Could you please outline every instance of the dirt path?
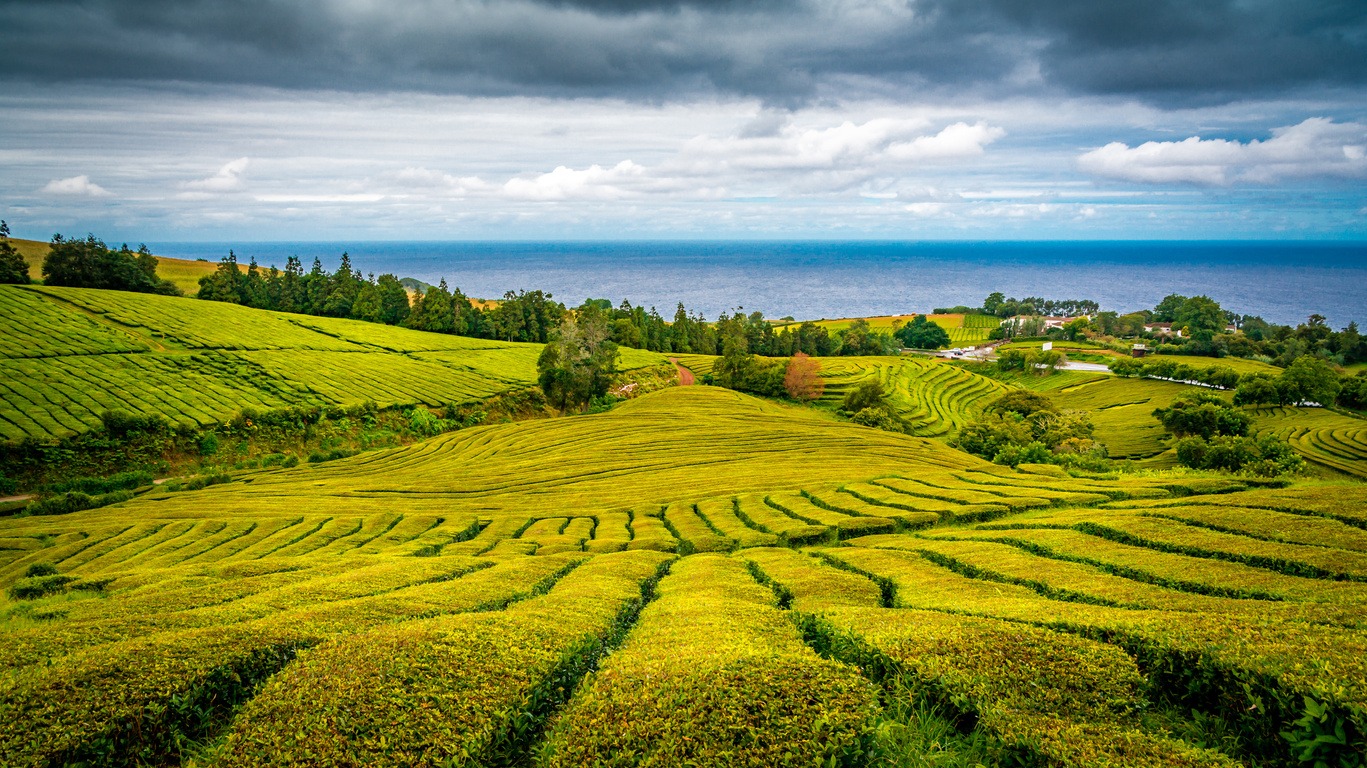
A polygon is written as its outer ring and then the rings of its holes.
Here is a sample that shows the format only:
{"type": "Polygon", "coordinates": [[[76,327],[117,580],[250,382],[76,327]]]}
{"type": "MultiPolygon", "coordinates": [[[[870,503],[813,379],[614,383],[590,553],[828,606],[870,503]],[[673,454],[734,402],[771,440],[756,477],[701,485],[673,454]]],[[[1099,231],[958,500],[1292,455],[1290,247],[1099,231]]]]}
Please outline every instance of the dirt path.
{"type": "Polygon", "coordinates": [[[676,358],[669,358],[669,361],[676,367],[679,377],[679,384],[682,386],[689,386],[695,384],[695,376],[690,370],[679,363],[676,358]]]}

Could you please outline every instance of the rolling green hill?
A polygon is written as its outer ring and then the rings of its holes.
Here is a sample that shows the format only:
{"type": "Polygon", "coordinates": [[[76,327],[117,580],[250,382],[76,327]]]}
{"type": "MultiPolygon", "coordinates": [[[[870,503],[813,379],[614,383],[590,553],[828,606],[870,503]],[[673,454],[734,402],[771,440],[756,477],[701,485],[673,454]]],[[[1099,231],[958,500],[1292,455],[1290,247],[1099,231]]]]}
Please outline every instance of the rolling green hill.
{"type": "MultiPolygon", "coordinates": [[[[160,415],[179,425],[200,426],[221,422],[244,408],[269,409],[291,406],[346,406],[372,400],[382,407],[414,404],[441,405],[472,402],[534,384],[541,345],[497,342],[421,332],[363,322],[261,311],[218,302],[89,289],[0,286],[0,440],[49,439],[85,432],[99,425],[102,412],[116,410],[160,415]]],[[[665,363],[663,356],[624,348],[620,368],[631,369],[665,363]]]]}
{"type": "Polygon", "coordinates": [[[926,757],[987,765],[1223,766],[1297,763],[1302,749],[1324,760],[1355,759],[1367,721],[1367,492],[1361,484],[1308,484],[1274,490],[1187,472],[1081,480],[1044,467],[1018,472],[984,463],[931,440],[839,423],[814,412],[700,385],[650,393],[602,414],[465,429],[411,445],[322,464],[256,472],[201,491],[153,491],[119,505],[69,515],[0,519],[0,669],[0,751],[12,765],[166,763],[192,765],[905,765],[926,757]],[[1347,742],[1313,741],[1323,722],[1347,742]]]}

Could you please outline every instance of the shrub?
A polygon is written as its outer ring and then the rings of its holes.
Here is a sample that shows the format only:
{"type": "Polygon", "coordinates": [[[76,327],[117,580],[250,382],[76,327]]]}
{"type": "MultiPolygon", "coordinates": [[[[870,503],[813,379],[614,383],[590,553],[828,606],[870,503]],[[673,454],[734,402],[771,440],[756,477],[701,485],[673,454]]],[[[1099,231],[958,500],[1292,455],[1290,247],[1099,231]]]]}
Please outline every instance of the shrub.
{"type": "Polygon", "coordinates": [[[210,432],[202,436],[198,443],[198,449],[201,456],[210,457],[218,453],[220,445],[219,440],[216,434],[210,432]]]}
{"type": "Polygon", "coordinates": [[[24,574],[25,578],[30,578],[55,575],[59,573],[55,565],[51,563],[34,563],[29,565],[24,574]]]}
{"type": "Polygon", "coordinates": [[[329,451],[312,452],[308,457],[309,463],[321,463],[349,457],[355,455],[355,451],[341,448],[337,448],[329,451]]]}
{"type": "Polygon", "coordinates": [[[44,489],[47,491],[57,493],[76,491],[87,494],[102,494],[122,490],[128,490],[153,484],[154,474],[144,471],[128,471],[104,477],[79,477],[51,484],[44,489]]]}
{"type": "Polygon", "coordinates": [[[877,406],[861,409],[850,418],[853,423],[894,432],[904,431],[904,426],[896,416],[885,406],[877,406]]]}
{"type": "Polygon", "coordinates": [[[10,598],[17,600],[30,600],[65,591],[71,583],[79,581],[76,577],[54,573],[48,575],[29,577],[20,580],[11,585],[7,592],[10,598]]]}
{"type": "Polygon", "coordinates": [[[1037,441],[1033,441],[1025,445],[1017,444],[1011,444],[1003,446],[992,459],[995,464],[1014,466],[1024,463],[1048,464],[1054,458],[1047,446],[1037,441]]]}
{"type": "Polygon", "coordinates": [[[1184,437],[1175,444],[1178,461],[1185,466],[1198,469],[1220,470],[1262,477],[1271,477],[1299,472],[1304,466],[1304,460],[1286,444],[1273,435],[1255,437],[1215,435],[1208,440],[1195,436],[1184,437]]]}
{"type": "Polygon", "coordinates": [[[847,393],[840,409],[854,415],[869,408],[881,408],[885,406],[887,394],[881,382],[876,379],[867,379],[859,384],[856,388],[847,393]]]}
{"type": "Polygon", "coordinates": [[[171,431],[171,426],[165,417],[158,414],[134,414],[121,410],[112,410],[101,413],[101,422],[104,431],[112,437],[124,438],[134,434],[151,434],[166,433],[171,431]]]}

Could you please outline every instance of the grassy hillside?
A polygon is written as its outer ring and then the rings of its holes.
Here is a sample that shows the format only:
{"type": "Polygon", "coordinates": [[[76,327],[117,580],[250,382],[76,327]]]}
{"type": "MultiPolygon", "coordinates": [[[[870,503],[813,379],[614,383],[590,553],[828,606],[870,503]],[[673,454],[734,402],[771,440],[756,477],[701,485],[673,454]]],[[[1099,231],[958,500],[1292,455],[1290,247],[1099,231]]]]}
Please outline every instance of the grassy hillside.
{"type": "Polygon", "coordinates": [[[706,386],[650,393],[604,414],[467,429],[410,446],[312,466],[258,472],[199,492],[153,492],[112,507],[64,516],[0,519],[0,668],[0,752],[14,765],[161,763],[225,766],[330,764],[739,765],[906,765],[931,756],[948,764],[1170,766],[1296,764],[1291,741],[1341,729],[1349,745],[1315,741],[1310,757],[1351,761],[1367,724],[1367,492],[1360,484],[1251,489],[1229,480],[1179,472],[1117,479],[1080,479],[993,467],[933,441],[830,421],[815,413],[706,386]]]}
{"type": "MultiPolygon", "coordinates": [[[[263,311],[215,302],[102,290],[0,286],[0,440],[52,439],[86,431],[98,425],[103,411],[119,410],[164,416],[173,423],[196,427],[220,422],[244,408],[269,409],[301,405],[344,406],[373,400],[382,407],[413,404],[440,405],[471,402],[534,384],[540,345],[485,341],[353,321],[263,311]]],[[[629,369],[664,363],[663,356],[623,349],[621,367],[629,369]]]]}
{"type": "MultiPolygon", "coordinates": [[[[158,276],[171,282],[188,296],[192,296],[198,291],[200,278],[213,273],[217,268],[217,263],[206,261],[194,261],[162,257],[158,257],[158,276]]],[[[41,280],[41,266],[49,251],[49,243],[43,242],[11,238],[10,242],[28,262],[30,277],[36,281],[41,280]]],[[[245,264],[241,269],[246,270],[245,264]]]]}

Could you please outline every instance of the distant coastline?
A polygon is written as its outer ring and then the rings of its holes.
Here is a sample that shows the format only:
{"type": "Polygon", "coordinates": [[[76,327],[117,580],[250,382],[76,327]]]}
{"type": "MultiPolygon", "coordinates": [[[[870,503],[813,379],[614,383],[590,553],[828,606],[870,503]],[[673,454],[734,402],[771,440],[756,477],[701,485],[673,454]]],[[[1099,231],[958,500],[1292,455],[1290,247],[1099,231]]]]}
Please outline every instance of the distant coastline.
{"type": "Polygon", "coordinates": [[[443,277],[472,296],[497,297],[507,290],[540,288],[571,304],[590,296],[657,306],[664,313],[679,300],[711,317],[740,305],[774,318],[789,316],[805,319],[884,315],[977,301],[991,289],[1021,296],[1083,296],[1120,311],[1151,307],[1167,293],[1209,294],[1228,309],[1294,325],[1316,311],[1336,327],[1367,320],[1367,241],[1038,241],[1013,242],[731,241],[545,241],[223,242],[148,242],[161,257],[217,260],[232,247],[244,263],[253,256],[264,266],[297,254],[307,263],[317,256],[331,269],[345,250],[363,272],[389,272],[434,283],[443,277]]]}

